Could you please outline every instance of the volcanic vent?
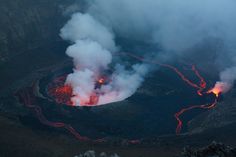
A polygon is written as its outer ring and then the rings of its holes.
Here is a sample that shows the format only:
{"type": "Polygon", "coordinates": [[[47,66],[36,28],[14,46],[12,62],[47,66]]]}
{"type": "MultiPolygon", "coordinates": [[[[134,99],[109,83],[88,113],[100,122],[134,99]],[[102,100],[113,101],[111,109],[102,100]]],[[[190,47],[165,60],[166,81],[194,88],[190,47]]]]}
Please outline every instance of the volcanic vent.
{"type": "MultiPolygon", "coordinates": [[[[72,98],[76,95],[73,95],[73,90],[71,85],[70,84],[66,84],[66,79],[68,75],[66,74],[64,74],[64,75],[53,78],[53,79],[47,86],[47,95],[53,99],[54,99],[56,103],[61,104],[65,104],[69,106],[76,106],[76,105],[72,100],[72,98]]],[[[99,90],[103,85],[107,84],[109,80],[108,77],[103,76],[103,77],[98,78],[96,82],[95,81],[95,86],[94,90],[91,94],[88,101],[82,100],[80,100],[80,106],[96,106],[98,103],[100,95],[104,94],[99,91],[99,90]]],[[[79,99],[83,99],[81,96],[79,99]]]]}
{"type": "MultiPolygon", "coordinates": [[[[211,109],[215,107],[218,101],[220,93],[224,92],[223,88],[218,88],[218,84],[212,89],[204,78],[194,65],[190,66],[190,72],[194,79],[193,79],[184,71],[177,66],[170,65],[165,62],[156,61],[153,57],[150,61],[142,56],[137,56],[135,52],[127,53],[121,52],[121,48],[116,45],[113,32],[104,23],[87,13],[76,13],[61,30],[60,36],[64,39],[70,41],[71,45],[67,48],[66,53],[73,60],[74,66],[70,72],[52,76],[46,87],[46,95],[51,98],[58,104],[66,104],[67,106],[78,106],[78,110],[74,107],[66,108],[74,113],[68,115],[73,118],[69,122],[78,126],[78,128],[85,128],[82,132],[89,136],[95,132],[102,136],[122,136],[127,138],[131,137],[140,137],[153,136],[156,134],[164,134],[175,128],[177,120],[176,134],[180,134],[183,125],[182,118],[183,113],[193,109],[211,109]],[[160,84],[169,84],[167,82],[174,78],[178,78],[176,85],[173,89],[184,88],[189,88],[183,91],[191,93],[183,93],[173,96],[185,98],[180,100],[165,102],[167,98],[156,106],[152,104],[165,92],[156,93],[153,98],[149,98],[144,101],[145,95],[137,96],[135,93],[140,86],[149,70],[151,69],[150,65],[165,69],[171,72],[171,79],[167,79],[160,84]],[[123,61],[123,57],[130,57],[136,60],[136,62],[129,62],[128,67],[123,61]],[[160,129],[160,126],[165,125],[166,117],[171,117],[169,126],[160,129]],[[81,109],[81,106],[89,106],[93,108],[88,112],[81,109]],[[163,111],[163,104],[171,105],[167,110],[163,111]],[[125,102],[119,103],[120,101],[127,100],[132,102],[128,106],[125,102]],[[172,104],[181,104],[184,102],[186,106],[176,106],[172,104]],[[199,101],[206,96],[209,101],[199,101]],[[178,85],[178,81],[183,81],[185,85],[178,85]],[[114,61],[114,56],[123,56],[118,59],[114,61]],[[146,128],[141,131],[136,131],[141,128],[146,128]],[[159,126],[160,119],[164,119],[159,126]],[[120,111],[121,104],[123,108],[120,111]]],[[[64,127],[75,135],[75,129],[71,126],[63,124],[64,127]]],[[[44,123],[53,126],[59,126],[48,123],[44,123]]],[[[154,94],[155,88],[151,89],[154,94]]],[[[36,106],[37,114],[39,109],[36,106]]],[[[26,104],[30,106],[26,100],[26,104]]],[[[162,77],[162,75],[156,75],[162,77]]],[[[149,81],[154,82],[155,80],[149,81]]]]}

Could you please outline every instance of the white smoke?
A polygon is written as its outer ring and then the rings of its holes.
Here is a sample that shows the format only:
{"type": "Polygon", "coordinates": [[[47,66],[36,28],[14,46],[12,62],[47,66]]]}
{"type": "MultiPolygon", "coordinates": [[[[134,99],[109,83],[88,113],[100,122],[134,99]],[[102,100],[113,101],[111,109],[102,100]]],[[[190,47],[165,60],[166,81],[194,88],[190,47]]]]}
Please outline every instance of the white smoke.
{"type": "Polygon", "coordinates": [[[220,73],[220,81],[216,83],[215,88],[220,89],[220,91],[222,91],[224,93],[228,92],[233,86],[234,84],[235,79],[236,81],[236,67],[231,67],[233,68],[229,68],[220,73]]]}
{"type": "Polygon", "coordinates": [[[130,39],[136,39],[160,45],[163,53],[156,56],[166,58],[170,58],[175,55],[179,56],[183,56],[187,53],[194,53],[194,51],[189,51],[197,45],[208,44],[204,41],[213,41],[216,39],[221,42],[220,48],[211,53],[216,53],[217,58],[223,65],[222,69],[227,69],[220,74],[220,81],[215,85],[222,88],[226,93],[233,85],[235,79],[236,56],[235,52],[236,48],[236,1],[234,0],[144,0],[90,0],[90,6],[85,14],[76,13],[61,30],[61,38],[71,41],[74,44],[68,48],[66,53],[73,58],[75,66],[74,73],[68,76],[67,82],[73,86],[74,98],[76,100],[76,105],[80,105],[83,97],[88,101],[89,97],[94,91],[100,94],[99,104],[104,104],[109,102],[120,101],[132,95],[140,85],[147,70],[147,66],[143,64],[134,67],[129,71],[122,66],[117,64],[110,83],[102,86],[99,90],[95,90],[96,80],[104,70],[106,70],[112,61],[112,54],[119,50],[114,41],[116,35],[130,39]]]}
{"type": "Polygon", "coordinates": [[[235,79],[236,55],[236,1],[234,0],[144,0],[92,0],[89,12],[102,22],[111,27],[120,36],[133,39],[142,39],[149,42],[159,44],[163,50],[165,58],[169,58],[175,55],[182,56],[188,53],[193,53],[191,50],[197,45],[207,44],[205,41],[216,40],[221,42],[220,48],[209,53],[215,54],[216,52],[217,60],[212,62],[220,63],[220,70],[227,69],[220,74],[220,80],[216,85],[224,87],[224,91],[228,91],[233,85],[235,79]]]}
{"type": "Polygon", "coordinates": [[[236,38],[236,34],[234,32],[236,25],[236,9],[235,11],[236,3],[234,0],[161,0],[118,0],[94,0],[89,11],[92,14],[102,21],[110,24],[113,29],[120,35],[130,38],[130,37],[147,40],[157,43],[162,45],[165,50],[178,51],[178,52],[192,47],[206,38],[220,38],[229,44],[234,44],[236,38]]]}
{"type": "Polygon", "coordinates": [[[79,40],[75,41],[74,45],[68,47],[67,52],[66,50],[67,55],[73,58],[76,69],[80,69],[78,70],[89,68],[87,69],[91,69],[94,71],[99,71],[99,69],[106,69],[109,63],[110,64],[112,60],[112,57],[111,52],[110,52],[102,47],[100,44],[92,40],[86,39],[84,40],[79,40]]]}
{"type": "Polygon", "coordinates": [[[61,30],[61,34],[60,34],[63,39],[72,41],[73,42],[77,41],[78,40],[83,40],[88,39],[94,41],[98,43],[104,48],[110,51],[114,51],[117,49],[115,45],[113,33],[109,30],[103,25],[99,22],[94,19],[91,15],[88,14],[74,13],[71,18],[67,23],[61,30]]]}
{"type": "Polygon", "coordinates": [[[147,66],[143,64],[138,65],[134,65],[131,70],[126,70],[124,66],[120,65],[117,65],[111,77],[110,82],[103,84],[100,88],[96,88],[97,81],[101,76],[105,70],[107,70],[109,65],[112,61],[112,53],[118,50],[115,44],[114,39],[114,35],[111,30],[110,30],[102,24],[93,18],[91,15],[87,14],[76,13],[72,17],[68,22],[61,30],[61,36],[63,39],[71,41],[73,44],[67,48],[66,53],[69,56],[73,58],[75,68],[73,73],[68,75],[66,83],[72,86],[73,90],[73,94],[72,101],[76,106],[95,105],[102,105],[108,103],[119,101],[123,100],[131,96],[137,89],[140,85],[147,70],[147,66]],[[91,98],[95,93],[99,98],[97,104],[88,104],[91,102],[91,98]]]}
{"type": "Polygon", "coordinates": [[[115,72],[113,73],[112,78],[113,78],[110,84],[106,85],[101,88],[101,92],[105,93],[107,94],[102,95],[99,100],[99,104],[102,104],[119,101],[126,99],[126,98],[131,96],[137,89],[143,81],[144,77],[148,71],[147,68],[149,66],[142,64],[137,64],[133,66],[131,71],[129,70],[125,70],[123,65],[117,65],[116,68],[115,72]]]}

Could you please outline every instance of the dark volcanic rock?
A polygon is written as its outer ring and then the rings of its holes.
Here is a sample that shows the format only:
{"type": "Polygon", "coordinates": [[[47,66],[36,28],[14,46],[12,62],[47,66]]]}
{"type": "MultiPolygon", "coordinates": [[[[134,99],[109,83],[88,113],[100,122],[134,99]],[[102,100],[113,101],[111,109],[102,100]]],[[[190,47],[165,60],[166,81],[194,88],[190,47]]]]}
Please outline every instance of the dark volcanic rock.
{"type": "MultiPolygon", "coordinates": [[[[69,17],[64,15],[69,12],[68,9],[76,0],[39,0],[34,1],[28,0],[16,0],[12,1],[6,0],[0,0],[0,26],[1,24],[0,33],[0,63],[5,61],[13,56],[18,55],[24,52],[49,43],[55,42],[56,40],[60,40],[59,35],[59,31],[69,17]]],[[[83,0],[79,0],[78,4],[82,3],[83,0]]]]}
{"type": "Polygon", "coordinates": [[[95,151],[91,150],[87,151],[84,153],[79,155],[73,156],[76,157],[120,157],[116,154],[110,155],[108,155],[104,152],[103,152],[98,155],[96,155],[95,151]]]}
{"type": "Polygon", "coordinates": [[[236,155],[236,148],[232,148],[221,143],[213,142],[211,144],[206,147],[201,148],[197,149],[192,148],[188,147],[185,147],[183,151],[183,156],[186,157],[235,157],[236,155]]]}
{"type": "Polygon", "coordinates": [[[189,129],[190,133],[196,133],[203,132],[207,130],[212,129],[224,127],[228,125],[235,124],[236,122],[236,104],[235,106],[236,98],[235,94],[236,92],[236,88],[232,88],[230,92],[225,95],[223,101],[218,103],[216,108],[213,109],[203,113],[203,114],[198,115],[198,116],[189,122],[189,129]]]}
{"type": "Polygon", "coordinates": [[[59,34],[62,27],[70,17],[71,14],[76,11],[82,11],[86,8],[85,0],[38,0],[34,1],[30,0],[16,0],[12,1],[4,0],[0,0],[0,68],[1,72],[0,85],[0,89],[6,89],[16,81],[21,79],[33,71],[63,62],[65,58],[65,50],[68,45],[68,43],[60,38],[59,34]]]}

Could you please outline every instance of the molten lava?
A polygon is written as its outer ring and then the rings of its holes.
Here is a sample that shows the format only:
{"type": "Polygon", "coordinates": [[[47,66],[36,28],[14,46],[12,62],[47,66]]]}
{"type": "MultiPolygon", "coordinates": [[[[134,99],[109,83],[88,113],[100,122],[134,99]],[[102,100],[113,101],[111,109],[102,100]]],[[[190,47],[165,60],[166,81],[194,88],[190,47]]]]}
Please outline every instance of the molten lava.
{"type": "Polygon", "coordinates": [[[180,118],[181,115],[188,111],[190,111],[190,110],[199,108],[200,109],[211,109],[215,107],[217,103],[217,98],[215,98],[214,102],[209,104],[201,105],[193,105],[186,108],[181,109],[179,112],[175,113],[175,115],[174,115],[177,121],[176,134],[179,134],[181,131],[183,124],[182,120],[180,118]]]}
{"type": "Polygon", "coordinates": [[[221,88],[213,87],[215,88],[213,88],[206,92],[209,93],[214,93],[216,97],[220,97],[219,96],[222,92],[221,88]]]}
{"type": "Polygon", "coordinates": [[[80,100],[80,106],[96,106],[97,102],[98,104],[99,98],[99,94],[98,94],[94,92],[94,93],[91,94],[89,98],[89,100],[84,100],[84,98],[78,96],[76,97],[75,95],[75,99],[80,100]]]}
{"type": "MultiPolygon", "coordinates": [[[[20,102],[24,104],[27,108],[31,109],[32,111],[41,123],[48,126],[56,128],[61,128],[66,130],[70,133],[77,139],[81,141],[84,141],[97,143],[106,142],[107,140],[105,138],[91,139],[85,136],[83,136],[74,128],[69,124],[67,124],[63,122],[54,122],[47,119],[43,113],[43,112],[42,108],[38,105],[36,104],[35,97],[33,94],[32,89],[34,88],[30,87],[28,87],[18,91],[15,95],[18,96],[20,102]]],[[[138,144],[141,142],[138,140],[128,140],[127,138],[127,142],[130,144],[138,144]]],[[[61,92],[67,91],[67,86],[66,89],[62,89],[61,92]]],[[[62,78],[61,80],[63,80],[62,78]]]]}
{"type": "Polygon", "coordinates": [[[98,83],[102,85],[103,84],[105,83],[105,78],[100,78],[98,81],[98,83]]]}
{"type": "Polygon", "coordinates": [[[192,87],[197,89],[197,94],[200,96],[204,96],[205,94],[209,94],[213,93],[215,96],[214,100],[212,103],[203,105],[193,105],[186,108],[181,109],[179,112],[175,113],[174,117],[175,117],[177,121],[176,134],[179,134],[181,131],[183,123],[181,119],[180,118],[181,115],[190,110],[198,108],[203,109],[211,109],[215,107],[217,103],[219,95],[222,91],[223,87],[221,82],[220,88],[218,88],[214,87],[214,88],[205,93],[203,93],[207,85],[206,82],[194,65],[192,65],[192,70],[198,79],[200,80],[198,84],[193,82],[190,80],[181,72],[175,67],[171,65],[161,63],[153,61],[146,60],[145,58],[139,56],[133,55],[135,54],[129,53],[124,52],[119,54],[124,55],[126,55],[133,58],[143,62],[146,62],[150,64],[153,64],[168,68],[173,71],[185,82],[192,87]]]}
{"type": "Polygon", "coordinates": [[[69,85],[65,85],[65,82],[66,76],[61,76],[57,78],[56,78],[48,85],[47,89],[48,95],[54,99],[58,104],[65,104],[71,106],[73,105],[73,101],[72,103],[71,98],[73,95],[73,90],[71,86],[69,85]]]}
{"type": "MultiPolygon", "coordinates": [[[[93,140],[85,136],[80,135],[80,133],[69,124],[68,124],[61,122],[53,122],[48,120],[43,113],[41,107],[37,105],[35,105],[34,96],[32,90],[32,88],[24,88],[26,89],[22,89],[15,94],[19,97],[19,98],[22,103],[27,107],[31,109],[35,114],[35,115],[42,124],[53,127],[58,128],[63,128],[69,132],[77,138],[78,140],[83,141],[89,141],[97,143],[98,142],[106,142],[106,140],[104,138],[93,140]]],[[[67,91],[67,86],[65,91],[64,89],[61,90],[62,92],[67,91]]]]}
{"type": "MultiPolygon", "coordinates": [[[[177,121],[176,134],[179,134],[181,131],[183,123],[179,116],[190,110],[198,108],[201,109],[211,109],[215,107],[217,103],[220,94],[225,87],[223,88],[222,84],[220,84],[220,87],[216,86],[206,92],[204,92],[207,85],[204,79],[197,70],[195,66],[192,66],[192,70],[199,79],[199,83],[195,83],[190,80],[181,72],[176,68],[170,65],[146,60],[141,57],[133,55],[125,54],[139,60],[153,64],[157,64],[164,67],[168,68],[172,70],[179,75],[182,80],[192,87],[196,88],[197,92],[200,96],[213,95],[213,99],[211,103],[202,105],[193,105],[182,109],[174,115],[177,121]]],[[[98,78],[96,82],[96,86],[93,93],[90,96],[89,101],[84,101],[79,96],[73,95],[73,90],[71,86],[65,84],[66,75],[55,78],[47,87],[47,91],[49,96],[54,99],[57,103],[61,104],[74,105],[72,100],[74,96],[81,100],[81,106],[93,106],[97,104],[99,99],[100,93],[96,92],[96,89],[100,89],[102,85],[106,84],[109,80],[105,77],[98,78]]],[[[78,139],[84,141],[103,142],[107,141],[103,138],[101,139],[93,140],[89,139],[88,137],[82,136],[70,125],[62,122],[54,122],[50,121],[46,118],[42,112],[42,110],[39,105],[36,105],[34,100],[35,96],[33,95],[32,88],[28,88],[18,91],[17,95],[22,103],[33,111],[38,119],[41,123],[53,127],[60,128],[64,128],[72,134],[78,139]]],[[[136,144],[140,143],[140,140],[126,140],[131,144],[136,144]]]]}
{"type": "Polygon", "coordinates": [[[64,75],[62,76],[57,77],[48,85],[47,90],[48,95],[56,101],[56,103],[61,104],[65,104],[69,106],[76,106],[76,101],[80,100],[79,101],[80,106],[94,106],[98,104],[99,99],[99,95],[101,95],[95,90],[100,88],[102,88],[100,87],[108,82],[108,79],[105,77],[101,77],[97,79],[95,88],[93,93],[90,94],[89,100],[79,95],[73,95],[73,89],[70,85],[66,84],[65,83],[66,77],[68,76],[64,75]]]}
{"type": "MultiPolygon", "coordinates": [[[[100,93],[99,93],[95,91],[90,95],[89,101],[84,101],[83,98],[79,97],[78,97],[80,100],[80,106],[96,106],[98,104],[100,93]]],[[[97,80],[95,84],[97,85],[95,85],[95,89],[100,89],[102,85],[106,84],[108,80],[107,79],[106,77],[101,77],[98,79],[97,80]]]]}
{"type": "MultiPolygon", "coordinates": [[[[211,109],[215,107],[217,103],[219,95],[222,91],[221,88],[217,88],[217,86],[206,92],[204,92],[207,86],[206,82],[197,69],[193,64],[191,69],[196,76],[199,80],[198,84],[194,82],[189,79],[181,72],[175,67],[171,65],[147,60],[142,57],[134,55],[130,53],[119,53],[122,55],[126,55],[133,58],[143,62],[148,62],[146,63],[158,65],[169,69],[173,71],[185,82],[190,86],[196,89],[197,94],[200,96],[205,96],[209,95],[213,93],[214,95],[214,101],[212,100],[211,104],[197,105],[193,105],[182,109],[174,115],[177,121],[176,134],[179,134],[181,131],[183,123],[181,119],[180,118],[181,115],[190,110],[198,108],[203,109],[211,109]]],[[[73,95],[73,90],[71,86],[65,84],[66,75],[62,77],[59,77],[55,79],[52,83],[48,85],[48,93],[57,103],[71,105],[71,106],[75,105],[75,100],[79,101],[80,106],[96,106],[99,100],[99,97],[101,93],[97,92],[101,87],[103,85],[110,81],[105,77],[99,77],[96,82],[94,92],[90,94],[89,100],[85,99],[79,95],[73,95]]]]}

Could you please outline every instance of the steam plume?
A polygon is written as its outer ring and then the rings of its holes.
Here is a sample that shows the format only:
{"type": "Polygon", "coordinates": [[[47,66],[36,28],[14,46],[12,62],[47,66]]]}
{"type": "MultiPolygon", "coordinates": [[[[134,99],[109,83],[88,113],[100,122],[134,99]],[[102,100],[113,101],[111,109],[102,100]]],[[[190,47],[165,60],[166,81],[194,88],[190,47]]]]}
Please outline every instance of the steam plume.
{"type": "MultiPolygon", "coordinates": [[[[236,25],[236,1],[232,0],[150,0],[136,0],[135,2],[132,0],[92,0],[89,12],[95,16],[96,18],[110,26],[120,36],[133,39],[139,39],[160,45],[164,54],[163,54],[158,56],[164,56],[164,58],[171,58],[176,55],[180,57],[194,53],[193,49],[197,46],[206,47],[207,41],[220,41],[221,44],[218,49],[213,49],[215,50],[209,53],[216,54],[214,62],[218,64],[219,70],[223,70],[220,74],[220,81],[215,85],[221,87],[224,92],[227,92],[233,85],[235,79],[236,55],[236,45],[235,47],[236,39],[236,35],[235,31],[236,25]]],[[[216,47],[219,42],[214,42],[216,47]]]]}
{"type": "Polygon", "coordinates": [[[234,82],[236,78],[236,67],[231,67],[233,68],[229,68],[220,73],[220,81],[219,81],[216,83],[214,88],[219,89],[220,89],[221,92],[224,93],[228,92],[233,86],[234,84],[234,82]]]}
{"type": "Polygon", "coordinates": [[[71,41],[74,45],[69,46],[66,51],[67,55],[73,58],[75,68],[73,73],[68,75],[66,83],[73,87],[73,95],[72,101],[75,105],[79,106],[94,105],[100,105],[117,101],[123,100],[132,95],[140,85],[147,70],[146,65],[142,64],[138,65],[134,65],[131,70],[127,70],[124,66],[117,64],[111,77],[112,81],[105,84],[102,84],[100,88],[96,88],[97,81],[102,74],[107,70],[109,65],[112,61],[112,54],[118,49],[115,44],[114,39],[114,35],[111,30],[110,30],[102,24],[93,18],[91,15],[87,14],[75,13],[72,17],[68,22],[61,30],[61,36],[63,39],[71,41]],[[95,96],[95,98],[91,98],[95,96]]]}
{"type": "Polygon", "coordinates": [[[216,56],[214,61],[222,72],[220,74],[220,81],[215,84],[223,91],[227,92],[233,85],[235,79],[236,56],[235,51],[236,35],[235,31],[236,25],[236,1],[232,0],[142,0],[109,0],[90,0],[90,6],[85,14],[76,13],[61,30],[61,38],[71,41],[74,44],[68,48],[66,53],[73,58],[75,66],[74,73],[70,74],[67,79],[67,83],[73,85],[75,104],[80,105],[88,101],[90,95],[95,92],[99,94],[99,104],[123,100],[133,94],[140,85],[144,76],[147,72],[148,66],[143,64],[134,66],[129,70],[121,65],[116,66],[112,75],[112,81],[95,90],[96,80],[109,66],[112,61],[112,55],[119,50],[115,43],[115,34],[120,37],[142,40],[150,43],[160,45],[161,49],[156,55],[160,59],[172,58],[176,56],[194,55],[196,51],[192,51],[196,46],[201,47],[205,47],[208,41],[220,41],[220,48],[210,52],[216,56]]]}

